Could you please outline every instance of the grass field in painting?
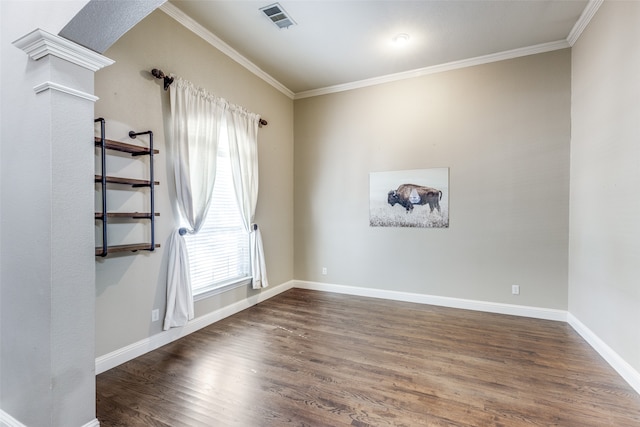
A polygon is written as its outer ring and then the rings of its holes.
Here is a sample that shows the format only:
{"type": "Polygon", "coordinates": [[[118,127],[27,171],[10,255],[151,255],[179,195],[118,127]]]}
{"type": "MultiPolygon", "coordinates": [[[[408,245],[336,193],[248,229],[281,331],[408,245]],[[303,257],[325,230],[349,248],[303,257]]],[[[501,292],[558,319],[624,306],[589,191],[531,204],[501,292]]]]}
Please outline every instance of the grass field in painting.
{"type": "Polygon", "coordinates": [[[449,224],[448,208],[446,204],[441,203],[441,213],[435,210],[432,214],[428,205],[416,205],[412,212],[407,212],[405,208],[397,204],[393,207],[386,202],[378,201],[371,201],[370,208],[370,226],[389,227],[411,227],[434,228],[447,228],[449,224]]]}

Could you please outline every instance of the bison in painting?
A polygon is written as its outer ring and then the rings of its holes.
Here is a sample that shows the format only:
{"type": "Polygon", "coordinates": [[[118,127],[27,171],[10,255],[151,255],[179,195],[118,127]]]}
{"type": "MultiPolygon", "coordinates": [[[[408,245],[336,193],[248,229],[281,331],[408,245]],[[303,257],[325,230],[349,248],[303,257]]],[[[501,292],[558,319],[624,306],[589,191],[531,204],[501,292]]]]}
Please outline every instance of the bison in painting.
{"type": "Polygon", "coordinates": [[[392,206],[398,204],[404,207],[407,213],[412,212],[414,208],[414,205],[429,205],[431,213],[436,209],[439,213],[441,211],[439,202],[442,198],[442,191],[430,187],[411,184],[402,184],[395,190],[388,191],[388,203],[392,206]]]}

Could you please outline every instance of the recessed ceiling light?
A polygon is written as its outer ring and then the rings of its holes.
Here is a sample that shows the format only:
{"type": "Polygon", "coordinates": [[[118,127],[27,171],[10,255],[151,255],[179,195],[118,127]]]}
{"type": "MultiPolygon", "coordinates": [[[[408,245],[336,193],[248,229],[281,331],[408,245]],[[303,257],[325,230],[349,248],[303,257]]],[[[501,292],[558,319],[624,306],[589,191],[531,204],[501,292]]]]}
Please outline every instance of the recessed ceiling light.
{"type": "Polygon", "coordinates": [[[404,33],[400,33],[398,34],[392,38],[393,43],[397,46],[403,46],[407,44],[410,38],[408,34],[404,33]]]}

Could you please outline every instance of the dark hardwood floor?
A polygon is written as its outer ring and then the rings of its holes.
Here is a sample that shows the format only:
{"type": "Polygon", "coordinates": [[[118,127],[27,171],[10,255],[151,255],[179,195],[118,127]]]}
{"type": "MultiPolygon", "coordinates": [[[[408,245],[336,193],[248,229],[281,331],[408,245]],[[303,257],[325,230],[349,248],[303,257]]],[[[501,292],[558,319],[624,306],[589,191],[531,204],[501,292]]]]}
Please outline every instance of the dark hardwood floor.
{"type": "Polygon", "coordinates": [[[97,415],[101,426],[244,426],[577,426],[640,426],[640,396],[566,323],[311,291],[294,289],[97,376],[97,415]]]}

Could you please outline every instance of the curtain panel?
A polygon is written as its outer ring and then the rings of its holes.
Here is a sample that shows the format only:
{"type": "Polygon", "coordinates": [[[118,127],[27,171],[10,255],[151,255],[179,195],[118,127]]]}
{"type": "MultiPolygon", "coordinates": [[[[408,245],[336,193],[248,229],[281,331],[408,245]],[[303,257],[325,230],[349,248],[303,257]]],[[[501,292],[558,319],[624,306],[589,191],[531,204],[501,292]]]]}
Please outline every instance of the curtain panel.
{"type": "Polygon", "coordinates": [[[215,96],[174,75],[174,82],[170,87],[171,125],[171,134],[169,151],[173,165],[178,210],[183,224],[188,224],[187,228],[174,230],[169,243],[167,290],[167,308],[164,321],[164,330],[174,327],[186,325],[188,321],[194,318],[194,308],[186,243],[182,235],[185,231],[189,233],[197,233],[201,228],[211,203],[213,189],[215,182],[218,140],[227,104],[225,100],[215,96]]]}
{"type": "Polygon", "coordinates": [[[169,242],[167,281],[167,308],[164,321],[164,330],[185,325],[194,318],[194,306],[191,286],[188,253],[183,233],[198,233],[212,204],[212,195],[215,182],[218,142],[222,125],[226,122],[229,138],[230,156],[235,193],[245,228],[250,235],[250,252],[252,283],[254,290],[268,286],[262,239],[259,228],[253,223],[258,196],[258,161],[257,136],[260,117],[209,93],[174,75],[174,82],[170,87],[171,125],[169,152],[172,160],[178,208],[182,223],[189,226],[175,229],[169,242]]]}
{"type": "Polygon", "coordinates": [[[236,198],[242,215],[245,228],[250,235],[250,256],[252,279],[252,288],[257,289],[267,287],[268,283],[266,271],[266,265],[260,228],[253,222],[258,198],[258,153],[257,138],[260,116],[249,112],[240,107],[234,106],[226,111],[226,118],[228,126],[229,145],[232,173],[236,198]]]}

